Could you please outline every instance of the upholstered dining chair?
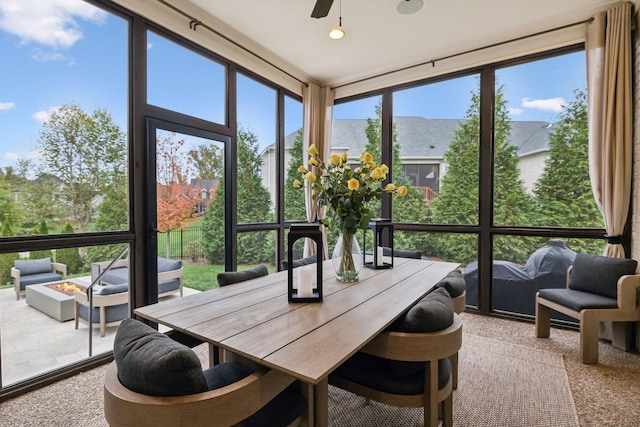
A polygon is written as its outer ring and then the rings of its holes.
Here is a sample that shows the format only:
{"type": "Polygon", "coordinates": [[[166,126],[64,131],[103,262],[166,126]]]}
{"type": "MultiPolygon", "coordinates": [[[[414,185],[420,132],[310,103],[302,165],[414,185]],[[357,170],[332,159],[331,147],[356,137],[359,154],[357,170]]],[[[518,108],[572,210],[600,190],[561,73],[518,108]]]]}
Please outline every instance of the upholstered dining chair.
{"type": "Polygon", "coordinates": [[[220,287],[225,286],[259,277],[268,275],[268,271],[265,265],[259,265],[251,269],[241,271],[231,272],[223,272],[217,274],[217,281],[220,287]]]}
{"type": "Polygon", "coordinates": [[[111,427],[128,426],[144,426],[163,427],[216,425],[221,427],[239,424],[254,427],[296,426],[303,422],[308,406],[293,377],[275,370],[264,370],[255,371],[239,364],[225,363],[203,371],[201,363],[194,351],[137,320],[127,319],[120,326],[114,342],[114,361],[107,369],[104,379],[104,412],[107,421],[111,427]]]}
{"type": "Polygon", "coordinates": [[[640,303],[638,293],[640,289],[640,276],[637,272],[637,260],[605,257],[578,253],[572,266],[569,267],[567,275],[567,287],[563,289],[540,289],[536,295],[535,324],[537,338],[548,338],[550,334],[550,323],[551,309],[580,320],[580,357],[583,364],[598,363],[599,323],[604,321],[619,322],[629,322],[640,321],[640,303]]]}
{"type": "Polygon", "coordinates": [[[444,427],[453,426],[452,375],[449,357],[458,352],[462,343],[462,320],[453,310],[453,305],[450,297],[445,289],[436,289],[410,309],[402,318],[376,337],[359,352],[354,355],[329,376],[329,383],[335,386],[372,400],[390,405],[404,407],[424,407],[424,426],[437,427],[440,413],[444,427]]]}

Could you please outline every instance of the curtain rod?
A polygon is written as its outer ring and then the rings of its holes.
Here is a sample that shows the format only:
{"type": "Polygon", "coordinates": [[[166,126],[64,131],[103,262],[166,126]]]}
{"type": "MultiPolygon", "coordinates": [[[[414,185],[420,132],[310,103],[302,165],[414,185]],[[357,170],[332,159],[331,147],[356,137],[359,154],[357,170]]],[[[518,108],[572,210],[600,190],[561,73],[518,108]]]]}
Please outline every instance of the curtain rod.
{"type": "Polygon", "coordinates": [[[590,18],[585,20],[568,24],[550,29],[500,42],[495,43],[481,47],[464,51],[408,66],[395,70],[382,73],[332,87],[332,89],[336,89],[367,81],[370,80],[404,71],[430,64],[435,68],[435,63],[441,61],[496,47],[545,34],[588,23],[592,23],[595,18],[590,18]]]}
{"type": "Polygon", "coordinates": [[[274,64],[265,58],[248,49],[242,45],[216,30],[210,27],[197,19],[190,16],[181,10],[163,0],[156,0],[160,3],[186,18],[189,19],[189,28],[194,31],[200,26],[208,30],[212,33],[239,48],[254,57],[260,60],[297,81],[305,86],[308,86],[308,84],[280,67],[274,64]]]}

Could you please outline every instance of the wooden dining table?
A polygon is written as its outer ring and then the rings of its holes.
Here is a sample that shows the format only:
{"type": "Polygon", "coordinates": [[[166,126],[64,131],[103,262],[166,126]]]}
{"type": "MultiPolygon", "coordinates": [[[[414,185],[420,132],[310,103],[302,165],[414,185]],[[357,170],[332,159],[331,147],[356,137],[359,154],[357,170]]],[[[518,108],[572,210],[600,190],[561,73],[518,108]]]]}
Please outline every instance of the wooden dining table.
{"type": "Polygon", "coordinates": [[[427,260],[395,258],[393,268],[376,270],[363,267],[360,272],[360,280],[352,284],[337,281],[331,260],[323,262],[323,298],[321,302],[295,303],[288,301],[287,272],[283,271],[232,285],[158,303],[139,308],[134,311],[136,316],[161,324],[210,344],[211,348],[220,348],[269,368],[287,373],[306,384],[307,397],[314,403],[310,405],[308,425],[328,426],[328,376],[332,372],[431,290],[449,272],[459,266],[455,263],[427,260]]]}

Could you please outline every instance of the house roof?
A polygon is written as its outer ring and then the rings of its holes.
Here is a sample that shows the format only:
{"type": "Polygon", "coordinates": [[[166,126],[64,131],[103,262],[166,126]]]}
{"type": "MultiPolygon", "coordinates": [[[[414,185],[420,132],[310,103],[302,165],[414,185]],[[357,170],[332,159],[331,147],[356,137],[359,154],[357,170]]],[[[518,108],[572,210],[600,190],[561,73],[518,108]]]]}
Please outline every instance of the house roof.
{"type": "MultiPolygon", "coordinates": [[[[397,134],[397,140],[400,147],[400,157],[406,159],[412,158],[427,159],[442,159],[455,135],[456,130],[466,120],[462,119],[430,119],[422,117],[408,116],[394,117],[397,134]]],[[[541,121],[511,121],[511,141],[518,148],[517,155],[521,157],[547,150],[549,137],[554,130],[553,123],[541,121]]],[[[367,124],[367,119],[335,119],[333,122],[331,139],[333,148],[349,148],[349,157],[357,157],[365,148],[368,143],[365,132],[367,124]]],[[[297,130],[285,137],[285,147],[290,149],[298,132],[297,130]]]]}

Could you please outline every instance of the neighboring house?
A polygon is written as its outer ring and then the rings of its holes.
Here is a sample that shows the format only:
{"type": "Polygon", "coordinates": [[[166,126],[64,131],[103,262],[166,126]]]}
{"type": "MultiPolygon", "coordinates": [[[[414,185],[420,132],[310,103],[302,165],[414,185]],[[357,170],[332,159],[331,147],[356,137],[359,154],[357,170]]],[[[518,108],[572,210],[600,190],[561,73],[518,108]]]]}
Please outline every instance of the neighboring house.
{"type": "Polygon", "coordinates": [[[207,179],[195,178],[191,180],[190,185],[193,188],[199,188],[201,195],[199,202],[195,208],[196,215],[200,215],[204,213],[214,197],[219,184],[219,179],[207,179]]]}
{"type": "MultiPolygon", "coordinates": [[[[457,129],[465,119],[431,119],[420,117],[394,117],[394,125],[400,152],[400,157],[405,174],[415,187],[425,192],[425,199],[429,200],[430,194],[439,193],[441,179],[446,173],[445,155],[457,129]]],[[[513,145],[517,147],[519,162],[520,177],[526,190],[531,192],[543,171],[548,152],[549,137],[554,130],[552,123],[541,121],[511,121],[511,140],[513,145]]],[[[367,119],[335,119],[332,126],[331,143],[331,151],[337,153],[348,152],[350,162],[356,163],[360,154],[364,151],[368,142],[365,132],[367,125],[367,119]]],[[[273,207],[275,203],[276,185],[276,166],[275,145],[270,145],[262,152],[262,183],[270,191],[273,207]]],[[[285,137],[285,171],[288,167],[290,159],[289,152],[297,135],[298,130],[285,137]]]]}

